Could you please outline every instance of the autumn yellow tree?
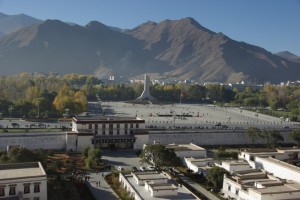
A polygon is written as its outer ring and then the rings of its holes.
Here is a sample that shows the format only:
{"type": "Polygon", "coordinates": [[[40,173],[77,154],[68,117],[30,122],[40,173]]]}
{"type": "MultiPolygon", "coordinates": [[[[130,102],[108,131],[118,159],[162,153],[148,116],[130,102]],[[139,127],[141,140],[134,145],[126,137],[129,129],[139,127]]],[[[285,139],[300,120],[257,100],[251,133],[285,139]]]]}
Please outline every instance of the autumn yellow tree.
{"type": "Polygon", "coordinates": [[[65,109],[69,109],[71,114],[72,113],[75,114],[85,111],[87,107],[87,99],[85,93],[81,91],[76,91],[78,92],[73,91],[67,84],[64,84],[59,91],[57,95],[54,100],[53,104],[56,110],[60,112],[60,113],[64,113],[65,111],[65,109]]]}

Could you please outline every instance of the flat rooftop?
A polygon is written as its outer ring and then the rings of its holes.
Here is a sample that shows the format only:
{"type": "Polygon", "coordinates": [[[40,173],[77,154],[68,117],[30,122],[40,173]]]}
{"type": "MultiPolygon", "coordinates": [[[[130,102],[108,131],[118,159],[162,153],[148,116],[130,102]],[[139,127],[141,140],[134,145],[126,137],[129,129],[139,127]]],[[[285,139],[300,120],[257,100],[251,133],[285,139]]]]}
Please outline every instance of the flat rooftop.
{"type": "Polygon", "coordinates": [[[282,161],[269,157],[267,158],[261,158],[259,159],[263,159],[275,164],[282,167],[295,171],[298,173],[300,173],[300,168],[296,166],[292,165],[282,161]]]}
{"type": "Polygon", "coordinates": [[[132,172],[132,174],[136,176],[139,180],[152,180],[167,179],[167,177],[162,174],[152,171],[148,171],[144,172],[132,172]]]}
{"type": "Polygon", "coordinates": [[[5,164],[1,164],[0,167],[0,181],[2,180],[17,179],[28,178],[37,177],[46,176],[46,174],[42,166],[39,162],[34,162],[30,163],[21,163],[5,164]]]}
{"type": "Polygon", "coordinates": [[[185,159],[193,163],[196,162],[205,162],[214,161],[214,159],[212,158],[200,158],[188,157],[190,158],[185,157],[185,159]]]}
{"type": "Polygon", "coordinates": [[[133,117],[117,116],[76,116],[72,118],[73,121],[78,122],[89,122],[106,121],[144,121],[144,120],[137,117],[133,117]]]}
{"type": "MultiPolygon", "coordinates": [[[[134,188],[135,192],[144,200],[186,200],[197,200],[199,199],[190,193],[192,192],[188,190],[184,187],[176,187],[178,188],[177,195],[175,196],[171,196],[155,197],[151,197],[150,192],[146,190],[144,185],[138,186],[140,185],[137,185],[134,179],[132,174],[123,174],[126,179],[129,183],[132,188],[134,188]]],[[[174,180],[170,179],[168,179],[168,184],[179,185],[174,180]]]]}
{"type": "Polygon", "coordinates": [[[150,183],[149,184],[153,190],[167,190],[178,189],[178,187],[177,187],[173,184],[169,183],[168,185],[168,183],[164,184],[160,184],[150,183]]]}
{"type": "Polygon", "coordinates": [[[256,191],[261,194],[271,194],[282,193],[299,192],[300,190],[300,186],[297,184],[283,184],[285,185],[278,186],[274,186],[262,188],[252,188],[252,190],[256,191]]]}
{"type": "Polygon", "coordinates": [[[231,165],[249,165],[249,163],[247,161],[243,160],[226,160],[221,162],[231,165]]]}
{"type": "Polygon", "coordinates": [[[168,144],[164,146],[167,148],[171,148],[175,150],[173,151],[205,151],[207,150],[203,148],[194,144],[190,143],[191,144],[168,144]]]}

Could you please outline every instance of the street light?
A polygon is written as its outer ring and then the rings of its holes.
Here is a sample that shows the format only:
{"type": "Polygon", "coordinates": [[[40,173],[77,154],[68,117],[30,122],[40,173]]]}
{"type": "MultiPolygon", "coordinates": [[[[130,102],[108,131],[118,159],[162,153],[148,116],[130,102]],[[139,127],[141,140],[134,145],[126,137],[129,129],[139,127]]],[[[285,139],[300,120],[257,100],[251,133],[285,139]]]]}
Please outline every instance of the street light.
{"type": "Polygon", "coordinates": [[[12,105],[10,105],[8,109],[8,110],[10,114],[10,119],[12,116],[12,112],[14,109],[12,105]]]}

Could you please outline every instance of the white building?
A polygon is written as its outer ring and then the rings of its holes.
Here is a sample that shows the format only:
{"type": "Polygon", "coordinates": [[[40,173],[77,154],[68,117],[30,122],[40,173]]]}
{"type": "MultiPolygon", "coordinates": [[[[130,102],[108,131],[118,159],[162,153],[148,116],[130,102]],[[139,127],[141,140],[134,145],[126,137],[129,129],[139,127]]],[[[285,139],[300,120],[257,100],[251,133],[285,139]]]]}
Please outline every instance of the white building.
{"type": "Polygon", "coordinates": [[[274,176],[278,177],[281,179],[285,179],[291,181],[296,182],[300,184],[300,168],[298,167],[276,159],[270,157],[266,158],[261,157],[257,157],[255,158],[256,168],[261,169],[273,175],[274,176]]]}
{"type": "Polygon", "coordinates": [[[278,160],[290,162],[288,163],[299,163],[298,157],[299,159],[300,157],[300,149],[297,149],[291,148],[289,149],[245,149],[241,151],[240,152],[238,156],[239,156],[239,159],[243,159],[247,161],[250,165],[251,167],[256,168],[255,158],[258,157],[264,157],[266,158],[271,157],[278,160]]]}
{"type": "Polygon", "coordinates": [[[123,173],[119,173],[119,179],[121,186],[125,188],[129,193],[131,197],[136,200],[164,200],[179,199],[192,200],[199,199],[190,191],[186,188],[182,186],[181,187],[173,180],[169,177],[164,174],[152,171],[147,172],[133,172],[129,174],[123,173]]]}
{"type": "MultiPolygon", "coordinates": [[[[206,149],[203,148],[199,146],[192,143],[188,144],[164,144],[165,147],[171,149],[173,149],[175,153],[180,159],[184,161],[184,158],[187,157],[201,158],[205,158],[207,153],[206,149]]],[[[146,144],[145,143],[143,149],[148,145],[146,144]]],[[[159,142],[155,142],[155,144],[159,144],[159,142]]]]}
{"type": "Polygon", "coordinates": [[[183,161],[184,157],[204,158],[206,157],[206,149],[203,148],[199,146],[192,143],[188,144],[169,144],[165,145],[167,149],[168,148],[174,149],[175,154],[176,152],[177,157],[181,158],[183,161]]]}
{"type": "Polygon", "coordinates": [[[249,170],[253,169],[249,164],[247,161],[243,160],[226,160],[224,161],[219,162],[221,163],[215,162],[216,167],[217,166],[223,168],[229,172],[234,173],[232,172],[237,172],[242,171],[249,170]]]}
{"type": "Polygon", "coordinates": [[[0,199],[11,199],[34,200],[47,200],[47,176],[40,162],[32,162],[28,163],[24,163],[2,164],[0,166],[0,199]]]}
{"type": "Polygon", "coordinates": [[[224,175],[223,186],[222,190],[224,197],[228,199],[245,200],[292,200],[299,199],[300,195],[300,185],[291,181],[288,182],[267,174],[259,170],[254,169],[250,170],[242,171],[234,173],[231,177],[224,175]]]}
{"type": "Polygon", "coordinates": [[[300,168],[285,162],[295,163],[299,162],[298,158],[299,154],[299,149],[276,149],[271,150],[261,149],[251,149],[246,151],[241,151],[239,157],[247,160],[254,169],[247,169],[244,165],[245,170],[239,171],[230,168],[232,176],[224,176],[222,193],[223,192],[225,198],[241,200],[278,200],[276,199],[292,200],[299,199],[300,195],[300,168]]]}
{"type": "Polygon", "coordinates": [[[72,132],[67,133],[67,151],[80,151],[83,147],[88,146],[92,146],[96,148],[111,149],[133,149],[134,145],[136,139],[134,135],[137,131],[144,131],[145,127],[145,121],[139,118],[135,117],[128,117],[94,116],[90,116],[80,117],[73,117],[72,124],[72,132]]]}
{"type": "Polygon", "coordinates": [[[189,158],[184,158],[184,163],[187,167],[187,168],[191,170],[195,173],[202,174],[206,176],[207,174],[207,170],[214,166],[214,159],[212,158],[195,158],[191,157],[189,158]]]}

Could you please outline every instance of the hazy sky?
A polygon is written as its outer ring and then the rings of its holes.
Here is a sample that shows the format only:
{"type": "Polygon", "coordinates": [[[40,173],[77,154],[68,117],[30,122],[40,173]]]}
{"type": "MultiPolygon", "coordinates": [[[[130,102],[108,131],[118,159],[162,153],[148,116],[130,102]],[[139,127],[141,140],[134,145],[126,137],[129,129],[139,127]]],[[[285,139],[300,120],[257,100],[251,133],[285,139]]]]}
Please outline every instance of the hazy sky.
{"type": "Polygon", "coordinates": [[[147,21],[152,21],[159,22],[166,19],[178,19],[186,17],[191,17],[195,19],[203,26],[215,32],[222,32],[234,40],[241,41],[260,46],[274,53],[286,50],[300,56],[300,0],[0,0],[0,12],[7,14],[18,14],[23,13],[42,20],[49,19],[58,19],[63,21],[72,22],[82,25],[86,24],[92,20],[97,20],[107,25],[122,28],[132,28],[147,21]]]}

